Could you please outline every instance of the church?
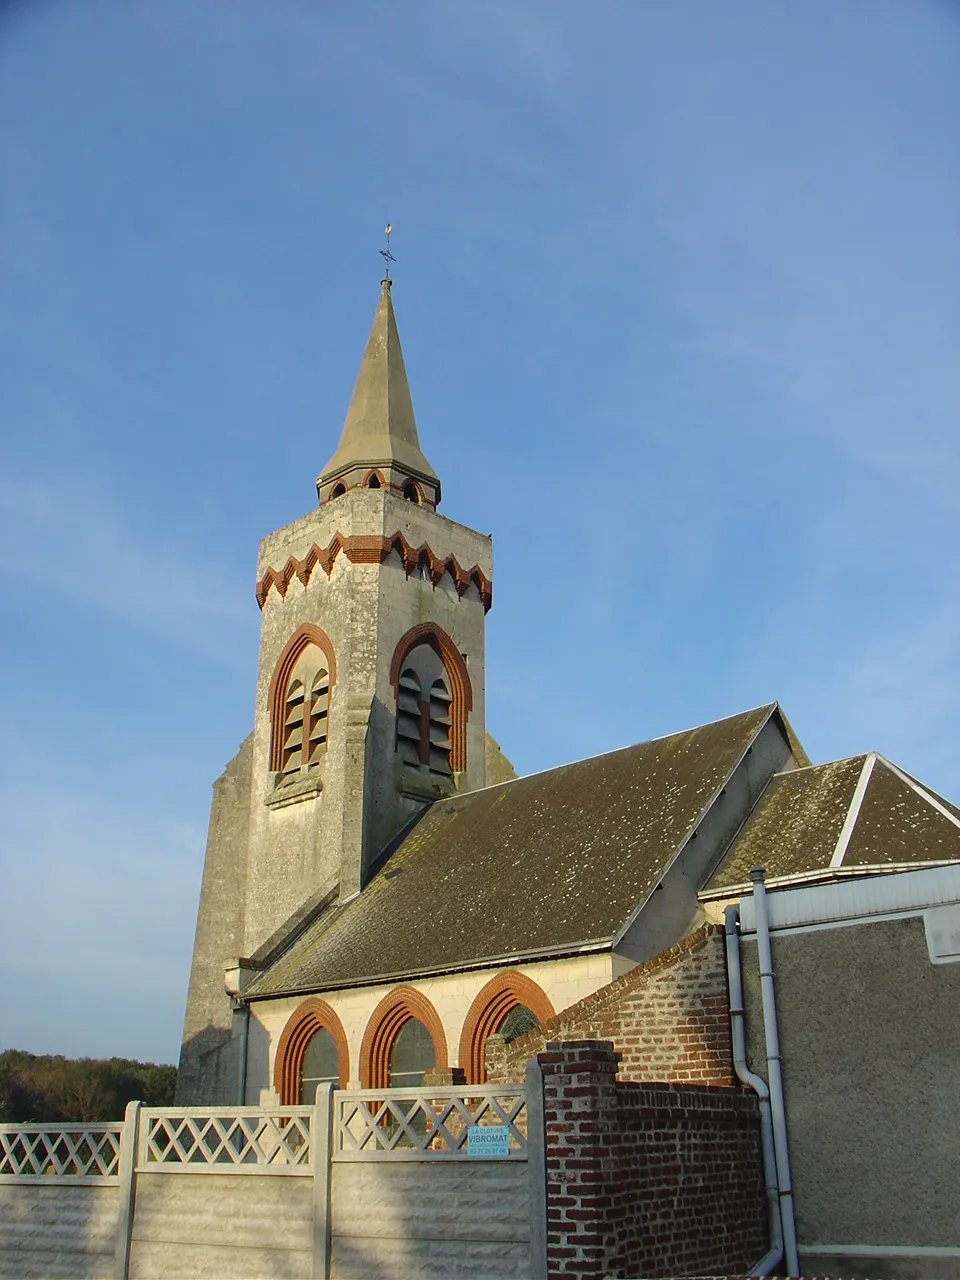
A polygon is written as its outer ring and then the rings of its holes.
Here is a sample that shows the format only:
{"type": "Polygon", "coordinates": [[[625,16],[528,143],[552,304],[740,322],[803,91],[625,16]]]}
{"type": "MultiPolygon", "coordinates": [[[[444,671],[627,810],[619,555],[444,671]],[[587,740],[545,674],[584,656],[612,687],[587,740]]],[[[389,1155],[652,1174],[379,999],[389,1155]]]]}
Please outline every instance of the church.
{"type": "Polygon", "coordinates": [[[317,507],[261,541],[255,585],[262,619],[254,727],[214,787],[179,1070],[178,1104],[309,1103],[321,1082],[373,1088],[485,1080],[487,1040],[513,1041],[681,941],[749,890],[751,865],[764,860],[770,885],[816,884],[960,860],[960,811],[875,752],[823,765],[811,764],[779,705],[770,704],[669,736],[520,778],[485,728],[484,626],[493,591],[491,539],[440,514],[441,481],[421,449],[388,280],[384,282],[338,446],[317,478],[317,507]]]}

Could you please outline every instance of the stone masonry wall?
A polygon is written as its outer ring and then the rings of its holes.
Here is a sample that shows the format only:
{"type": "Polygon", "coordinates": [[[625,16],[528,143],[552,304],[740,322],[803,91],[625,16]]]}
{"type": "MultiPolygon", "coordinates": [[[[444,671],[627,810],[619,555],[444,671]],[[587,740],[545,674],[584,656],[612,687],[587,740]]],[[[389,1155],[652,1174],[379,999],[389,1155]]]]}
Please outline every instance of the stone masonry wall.
{"type": "Polygon", "coordinates": [[[733,1089],[683,1085],[617,1082],[618,1055],[607,1041],[584,1041],[574,1044],[550,1043],[539,1058],[544,1074],[548,1264],[550,1280],[586,1280],[590,1277],[731,1275],[744,1272],[766,1252],[765,1207],[757,1099],[733,1089]]]}
{"type": "Polygon", "coordinates": [[[620,1055],[622,1077],[627,1080],[658,1081],[732,1087],[734,1082],[730,1042],[727,987],[722,927],[707,924],[676,945],[631,970],[556,1015],[542,1027],[505,1045],[492,1037],[487,1058],[488,1079],[498,1082],[522,1081],[527,1059],[543,1051],[547,1041],[611,1040],[620,1055]]]}

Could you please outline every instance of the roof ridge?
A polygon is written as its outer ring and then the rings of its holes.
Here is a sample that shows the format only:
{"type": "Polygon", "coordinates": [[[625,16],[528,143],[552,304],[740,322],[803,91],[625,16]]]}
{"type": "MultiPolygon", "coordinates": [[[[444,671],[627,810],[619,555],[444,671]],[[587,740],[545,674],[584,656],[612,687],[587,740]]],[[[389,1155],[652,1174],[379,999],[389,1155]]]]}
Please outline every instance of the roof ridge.
{"type": "Polygon", "coordinates": [[[877,758],[877,753],[871,752],[866,755],[830,860],[828,865],[831,870],[841,866],[860,813],[862,804],[877,758]]]}
{"type": "Polygon", "coordinates": [[[859,759],[864,759],[869,755],[878,753],[864,752],[858,752],[850,755],[832,760],[800,766],[790,769],[779,770],[771,777],[786,777],[815,769],[821,769],[847,763],[859,759]]]}
{"type": "Polygon", "coordinates": [[[479,788],[459,796],[450,796],[434,803],[439,804],[455,800],[463,799],[532,778],[623,752],[663,741],[728,721],[745,717],[755,712],[779,710],[779,704],[775,702],[763,704],[682,729],[645,739],[557,765],[553,765],[479,788]]]}

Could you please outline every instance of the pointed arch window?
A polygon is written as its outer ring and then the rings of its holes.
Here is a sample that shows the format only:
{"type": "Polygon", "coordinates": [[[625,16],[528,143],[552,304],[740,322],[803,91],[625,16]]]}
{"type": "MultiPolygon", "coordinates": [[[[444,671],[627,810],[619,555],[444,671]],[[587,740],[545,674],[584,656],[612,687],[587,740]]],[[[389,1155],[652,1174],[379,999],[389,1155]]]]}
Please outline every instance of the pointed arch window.
{"type": "Polygon", "coordinates": [[[396,749],[407,767],[447,776],[465,771],[467,767],[467,721],[472,708],[472,689],[465,659],[449,635],[436,624],[431,622],[415,626],[400,639],[391,662],[390,679],[397,698],[396,749]]]}
{"type": "Polygon", "coordinates": [[[429,644],[423,643],[414,647],[407,656],[399,677],[396,746],[398,752],[406,765],[440,776],[452,776],[451,754],[452,702],[449,680],[443,661],[429,644]]]}
{"type": "Polygon", "coordinates": [[[389,991],[371,1015],[364,1033],[360,1051],[359,1073],[363,1088],[399,1087],[422,1083],[423,1073],[433,1068],[446,1069],[448,1060],[445,1033],[438,1014],[429,1000],[413,987],[403,986],[389,991]]]}
{"type": "Polygon", "coordinates": [[[509,1042],[545,1023],[556,1012],[546,994],[533,980],[517,970],[508,970],[495,975],[477,994],[464,1020],[459,1049],[459,1063],[466,1073],[468,1083],[482,1083],[486,1080],[485,1047],[490,1034],[496,1032],[509,1042]]]}
{"type": "Polygon", "coordinates": [[[288,642],[273,674],[269,693],[272,724],[271,765],[281,785],[318,772],[325,757],[328,741],[330,702],[336,671],[333,649],[326,634],[311,624],[304,624],[288,642]]]}
{"type": "Polygon", "coordinates": [[[283,740],[280,772],[285,780],[319,768],[326,751],[330,680],[326,666],[316,665],[323,656],[312,646],[308,646],[296,667],[288,684],[284,707],[283,740]]]}
{"type": "Polygon", "coordinates": [[[346,1088],[349,1074],[349,1051],[345,1033],[337,1015],[330,1005],[316,997],[308,997],[291,1015],[278,1041],[274,1069],[274,1084],[284,1106],[313,1102],[320,1084],[333,1083],[346,1088]]]}

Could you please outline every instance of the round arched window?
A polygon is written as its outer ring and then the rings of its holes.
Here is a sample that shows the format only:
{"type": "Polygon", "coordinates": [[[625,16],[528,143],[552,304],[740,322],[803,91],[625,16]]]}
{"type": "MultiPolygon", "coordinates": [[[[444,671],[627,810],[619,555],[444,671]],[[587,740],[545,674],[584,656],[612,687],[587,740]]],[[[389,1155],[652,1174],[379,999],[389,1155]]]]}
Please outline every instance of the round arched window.
{"type": "Polygon", "coordinates": [[[337,483],[331,491],[331,498],[337,498],[344,495],[346,491],[346,486],[342,483],[337,483]]]}
{"type": "Polygon", "coordinates": [[[409,1018],[400,1028],[390,1049],[388,1071],[388,1086],[392,1088],[417,1087],[422,1085],[425,1072],[435,1067],[435,1053],[433,1041],[426,1026],[416,1018],[409,1018]]]}
{"type": "Polygon", "coordinates": [[[302,1059],[300,1077],[300,1102],[304,1104],[314,1104],[318,1086],[327,1083],[337,1084],[339,1079],[339,1062],[336,1043],[333,1034],[325,1028],[321,1028],[315,1032],[306,1045],[302,1059]]]}
{"type": "Polygon", "coordinates": [[[497,1029],[498,1033],[503,1036],[505,1040],[509,1042],[528,1032],[539,1028],[541,1024],[533,1012],[523,1004],[516,1004],[507,1014],[497,1029]]]}

